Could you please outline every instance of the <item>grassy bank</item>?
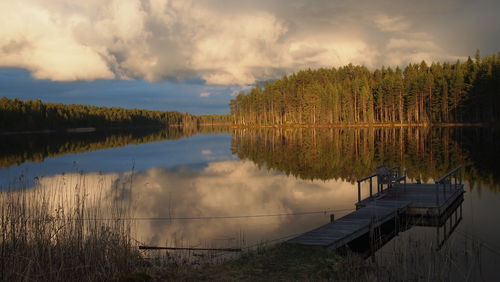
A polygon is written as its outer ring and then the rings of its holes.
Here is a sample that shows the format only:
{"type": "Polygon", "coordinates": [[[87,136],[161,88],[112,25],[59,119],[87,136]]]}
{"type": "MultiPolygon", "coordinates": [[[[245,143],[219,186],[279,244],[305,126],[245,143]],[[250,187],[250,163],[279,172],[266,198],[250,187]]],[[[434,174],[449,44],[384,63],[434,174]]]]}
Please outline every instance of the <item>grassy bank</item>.
{"type": "Polygon", "coordinates": [[[271,247],[261,248],[243,253],[239,258],[216,264],[209,264],[202,266],[195,271],[172,273],[168,276],[161,277],[164,279],[171,280],[183,280],[236,281],[318,281],[333,280],[364,281],[373,280],[374,271],[366,264],[362,258],[356,255],[350,255],[343,257],[328,251],[323,248],[314,248],[283,243],[271,247]]]}

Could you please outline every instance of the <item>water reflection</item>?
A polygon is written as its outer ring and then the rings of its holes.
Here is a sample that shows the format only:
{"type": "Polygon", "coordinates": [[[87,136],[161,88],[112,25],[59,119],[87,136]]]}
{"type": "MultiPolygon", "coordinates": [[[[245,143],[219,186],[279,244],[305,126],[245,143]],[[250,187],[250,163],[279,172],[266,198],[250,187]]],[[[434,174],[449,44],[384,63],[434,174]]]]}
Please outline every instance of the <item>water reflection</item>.
{"type": "MultiPolygon", "coordinates": [[[[135,220],[136,239],[148,244],[191,245],[222,245],[227,247],[228,241],[232,244],[240,244],[244,241],[248,244],[303,232],[328,221],[330,214],[321,214],[214,219],[186,219],[168,220],[168,218],[190,218],[203,217],[290,214],[294,213],[327,210],[343,210],[335,214],[341,216],[354,207],[355,197],[353,184],[340,181],[307,181],[288,176],[276,171],[260,170],[253,162],[243,161],[210,162],[203,170],[180,167],[172,170],[157,168],[133,174],[131,172],[106,174],[90,173],[83,176],[79,174],[67,174],[41,178],[36,189],[52,190],[49,194],[67,194],[78,185],[88,187],[86,193],[89,199],[101,198],[102,204],[111,205],[130,203],[133,218],[157,220],[135,220]],[[116,189],[122,189],[120,193],[116,193],[116,189]]],[[[60,195],[53,198],[59,199],[60,195]]]]}
{"type": "Polygon", "coordinates": [[[11,166],[6,168],[0,168],[0,189],[13,189],[32,186],[34,177],[47,176],[53,176],[65,173],[75,173],[83,171],[87,173],[98,172],[106,173],[123,172],[131,170],[140,171],[145,171],[154,167],[171,168],[183,166],[200,169],[206,166],[207,162],[236,159],[230,152],[230,134],[197,134],[188,138],[160,140],[159,141],[139,144],[131,144],[116,148],[76,153],[65,153],[60,156],[47,157],[41,162],[25,162],[20,165],[11,166]]]}
{"type": "Polygon", "coordinates": [[[79,153],[100,150],[167,140],[174,140],[199,134],[208,134],[228,132],[228,127],[201,127],[197,128],[189,127],[149,128],[120,128],[107,130],[91,131],[60,132],[31,134],[4,134],[0,135],[0,140],[3,144],[0,148],[0,167],[8,167],[22,164],[26,162],[41,162],[50,157],[54,157],[72,153],[79,153]]]}
{"type": "MultiPolygon", "coordinates": [[[[158,154],[151,152],[141,152],[141,148],[147,148],[149,144],[161,141],[176,140],[198,134],[215,133],[232,133],[230,151],[239,158],[250,160],[258,165],[278,170],[305,179],[341,179],[350,181],[369,174],[380,165],[392,166],[397,165],[407,168],[410,178],[418,178],[424,181],[435,178],[459,165],[466,166],[466,178],[474,187],[486,186],[492,189],[500,190],[500,167],[495,164],[500,156],[500,148],[497,144],[500,138],[498,129],[468,127],[410,127],[388,128],[347,128],[231,129],[224,127],[203,127],[199,128],[133,129],[80,133],[20,135],[0,135],[2,143],[0,150],[0,167],[8,168],[35,162],[43,162],[43,167],[54,167],[48,160],[69,158],[80,163],[80,155],[84,156],[94,151],[103,156],[100,161],[92,160],[98,164],[104,160],[106,164],[92,171],[114,172],[123,160],[114,163],[107,161],[122,157],[109,149],[139,145],[132,150],[141,153],[128,156],[127,169],[131,169],[132,162],[151,162],[162,168],[163,164],[154,159],[167,158],[180,165],[185,161],[182,154],[177,154],[173,151],[162,157],[161,152],[174,143],[154,147],[158,154]]],[[[215,155],[212,148],[203,148],[198,144],[194,145],[187,141],[184,147],[175,151],[185,153],[193,149],[201,152],[205,160],[211,160],[215,155]]],[[[47,168],[43,168],[41,175],[46,175],[47,168]]],[[[66,163],[66,172],[71,170],[66,163]]],[[[229,150],[229,146],[223,145],[225,150],[229,150]]],[[[78,167],[87,171],[87,167],[78,167]]],[[[117,169],[123,171],[124,167],[117,169]]]]}
{"type": "Polygon", "coordinates": [[[399,127],[394,128],[346,128],[254,129],[237,129],[233,131],[232,152],[242,159],[247,159],[266,167],[279,170],[304,179],[340,179],[351,181],[370,174],[379,166],[401,166],[407,169],[409,178],[418,178],[425,182],[437,178],[446,172],[460,165],[465,167],[465,179],[475,187],[486,186],[491,189],[500,190],[500,170],[495,161],[500,157],[500,148],[497,144],[500,139],[498,130],[488,128],[420,127],[399,127]]]}

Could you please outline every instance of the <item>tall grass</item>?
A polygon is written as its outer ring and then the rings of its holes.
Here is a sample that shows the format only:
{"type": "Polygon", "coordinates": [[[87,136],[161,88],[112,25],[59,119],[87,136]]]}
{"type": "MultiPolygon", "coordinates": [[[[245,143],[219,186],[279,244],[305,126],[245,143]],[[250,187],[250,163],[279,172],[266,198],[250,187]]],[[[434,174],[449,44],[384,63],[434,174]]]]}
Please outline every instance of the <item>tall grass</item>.
{"type": "MultiPolygon", "coordinates": [[[[131,237],[130,223],[120,220],[114,220],[110,218],[122,218],[131,210],[126,204],[109,204],[109,195],[104,196],[100,193],[88,193],[89,188],[84,175],[80,173],[76,180],[51,183],[50,188],[38,181],[35,187],[16,187],[6,192],[0,192],[0,281],[99,281],[112,279],[135,270],[141,264],[142,260],[131,237]]],[[[116,184],[112,197],[117,197],[132,185],[116,184]]]]}

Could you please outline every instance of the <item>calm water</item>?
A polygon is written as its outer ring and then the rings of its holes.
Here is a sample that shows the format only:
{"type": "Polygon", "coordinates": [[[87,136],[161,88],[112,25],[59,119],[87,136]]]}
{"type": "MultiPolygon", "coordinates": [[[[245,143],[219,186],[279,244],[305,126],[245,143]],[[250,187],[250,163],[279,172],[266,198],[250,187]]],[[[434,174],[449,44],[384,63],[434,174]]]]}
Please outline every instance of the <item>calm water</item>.
{"type": "MultiPolygon", "coordinates": [[[[440,255],[459,256],[465,267],[457,266],[455,278],[486,280],[493,279],[495,267],[500,266],[500,193],[500,168],[497,164],[500,157],[500,136],[498,130],[481,128],[330,129],[289,129],[235,130],[210,128],[197,131],[183,129],[97,132],[59,134],[7,135],[0,136],[2,146],[0,150],[0,189],[4,191],[22,188],[48,190],[55,195],[68,194],[77,187],[86,187],[86,195],[93,199],[99,197],[105,205],[125,202],[132,207],[131,219],[135,239],[147,245],[204,247],[242,247],[274,240],[279,241],[329,222],[331,212],[338,218],[350,212],[357,200],[355,179],[371,174],[375,167],[382,165],[400,165],[406,168],[410,179],[420,179],[424,182],[431,182],[455,166],[464,165],[464,178],[466,186],[462,220],[444,243],[440,255]],[[118,189],[124,189],[125,193],[113,193],[118,189]]],[[[435,227],[413,227],[392,240],[377,252],[376,259],[386,265],[396,264],[405,256],[416,256],[426,259],[438,240],[435,227]],[[428,245],[416,254],[410,252],[399,254],[393,250],[421,241],[428,245]]]]}

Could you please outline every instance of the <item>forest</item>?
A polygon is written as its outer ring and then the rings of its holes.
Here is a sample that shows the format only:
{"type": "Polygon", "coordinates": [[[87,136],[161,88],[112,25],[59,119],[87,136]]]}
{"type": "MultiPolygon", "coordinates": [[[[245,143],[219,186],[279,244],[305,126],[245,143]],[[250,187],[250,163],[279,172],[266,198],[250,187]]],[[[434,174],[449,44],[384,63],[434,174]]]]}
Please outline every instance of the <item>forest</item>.
{"type": "Polygon", "coordinates": [[[11,99],[4,97],[0,99],[0,131],[9,131],[59,129],[89,127],[104,128],[117,127],[140,127],[149,126],[162,127],[175,125],[179,125],[193,127],[204,124],[214,125],[212,124],[230,123],[230,115],[210,115],[196,116],[191,114],[172,111],[156,111],[140,109],[127,109],[116,107],[102,107],[87,105],[78,105],[76,104],[68,105],[57,103],[45,103],[38,100],[28,100],[24,101],[17,99],[11,99]]]}
{"type": "Polygon", "coordinates": [[[39,100],[28,100],[24,101],[17,99],[9,99],[5,97],[0,99],[0,128],[3,130],[25,130],[29,129],[34,130],[85,127],[97,127],[101,128],[112,127],[135,126],[158,126],[179,125],[196,124],[197,120],[195,116],[189,114],[176,112],[156,111],[137,109],[127,109],[116,107],[102,107],[86,105],[68,105],[56,103],[44,103],[39,100]]]}
{"type": "Polygon", "coordinates": [[[404,69],[385,67],[371,71],[366,66],[355,66],[351,64],[338,68],[310,70],[305,70],[285,76],[278,80],[266,83],[262,86],[258,84],[247,94],[241,93],[230,102],[230,110],[235,125],[242,126],[264,125],[325,124],[375,123],[426,124],[496,122],[500,116],[500,53],[482,58],[478,49],[473,60],[469,57],[465,62],[446,63],[434,62],[429,65],[424,61],[419,64],[409,64],[404,69]]]}

